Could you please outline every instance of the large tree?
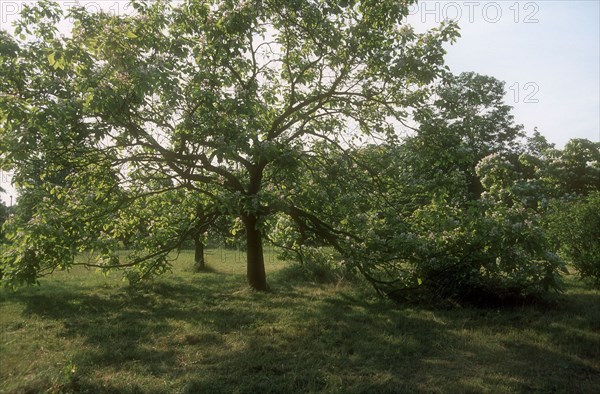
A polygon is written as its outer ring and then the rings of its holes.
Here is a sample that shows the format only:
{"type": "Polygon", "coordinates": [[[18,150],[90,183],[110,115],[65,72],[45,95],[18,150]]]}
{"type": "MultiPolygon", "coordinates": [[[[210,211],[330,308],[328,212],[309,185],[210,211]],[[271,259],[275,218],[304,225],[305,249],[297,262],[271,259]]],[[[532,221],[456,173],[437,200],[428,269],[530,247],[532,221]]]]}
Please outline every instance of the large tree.
{"type": "Polygon", "coordinates": [[[58,6],[45,0],[25,9],[12,36],[0,33],[0,126],[2,167],[15,171],[15,182],[22,191],[35,190],[39,198],[30,221],[14,225],[13,246],[2,260],[14,279],[34,281],[41,269],[69,266],[76,252],[92,249],[101,259],[95,264],[105,267],[130,267],[147,260],[146,270],[162,271],[167,253],[198,230],[193,224],[187,231],[169,231],[170,221],[157,217],[155,225],[164,230],[152,245],[156,250],[123,262],[108,245],[114,245],[113,237],[135,222],[135,209],[145,209],[147,200],[159,206],[161,216],[167,204],[178,204],[178,198],[168,197],[180,189],[210,199],[217,211],[239,217],[245,228],[248,282],[254,289],[267,290],[262,246],[264,221],[268,214],[279,212],[293,216],[296,223],[311,223],[335,234],[335,224],[295,204],[277,184],[282,177],[294,177],[294,163],[318,141],[326,141],[332,149],[343,150],[367,137],[394,140],[394,126],[408,118],[409,109],[420,105],[428,97],[428,85],[443,72],[443,44],[458,37],[454,24],[446,24],[420,35],[404,23],[411,1],[283,1],[279,0],[189,1],[174,6],[165,1],[132,1],[134,14],[118,16],[72,8],[66,16],[58,6]],[[71,32],[62,35],[56,26],[67,16],[73,22],[71,32]]]}

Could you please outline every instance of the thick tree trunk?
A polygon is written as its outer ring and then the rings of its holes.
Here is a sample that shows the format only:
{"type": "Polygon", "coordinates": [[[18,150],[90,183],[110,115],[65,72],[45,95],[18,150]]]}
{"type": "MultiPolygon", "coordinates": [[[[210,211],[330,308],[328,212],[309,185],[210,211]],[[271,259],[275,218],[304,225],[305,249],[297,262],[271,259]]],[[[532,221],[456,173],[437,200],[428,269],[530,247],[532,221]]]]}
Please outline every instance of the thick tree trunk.
{"type": "Polygon", "coordinates": [[[268,287],[266,282],[266,278],[262,242],[262,235],[260,231],[257,227],[258,218],[253,215],[243,217],[243,221],[246,229],[247,251],[247,277],[249,284],[253,289],[261,291],[267,291],[268,287]]]}
{"type": "Polygon", "coordinates": [[[204,244],[202,241],[202,234],[199,234],[194,237],[195,252],[194,261],[194,271],[201,271],[206,268],[205,264],[204,251],[204,244]]]}

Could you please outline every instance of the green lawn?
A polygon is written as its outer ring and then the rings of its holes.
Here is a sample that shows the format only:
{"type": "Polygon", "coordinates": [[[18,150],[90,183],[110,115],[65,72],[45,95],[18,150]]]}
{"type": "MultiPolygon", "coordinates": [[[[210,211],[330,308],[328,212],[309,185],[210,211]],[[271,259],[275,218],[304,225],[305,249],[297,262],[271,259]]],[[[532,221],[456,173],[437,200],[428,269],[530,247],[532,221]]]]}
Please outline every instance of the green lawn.
{"type": "Polygon", "coordinates": [[[368,290],[352,284],[318,284],[290,280],[286,264],[267,255],[271,293],[253,293],[245,285],[243,257],[239,253],[208,250],[208,262],[212,272],[191,273],[191,252],[182,254],[172,274],[166,275],[137,292],[130,291],[118,272],[108,277],[81,269],[68,273],[62,272],[42,281],[42,287],[24,288],[14,292],[0,290],[0,393],[77,392],[106,393],[333,392],[345,393],[360,392],[541,392],[598,393],[600,389],[600,294],[570,279],[567,291],[553,307],[532,306],[499,310],[459,308],[448,310],[400,306],[373,296],[368,290]]]}

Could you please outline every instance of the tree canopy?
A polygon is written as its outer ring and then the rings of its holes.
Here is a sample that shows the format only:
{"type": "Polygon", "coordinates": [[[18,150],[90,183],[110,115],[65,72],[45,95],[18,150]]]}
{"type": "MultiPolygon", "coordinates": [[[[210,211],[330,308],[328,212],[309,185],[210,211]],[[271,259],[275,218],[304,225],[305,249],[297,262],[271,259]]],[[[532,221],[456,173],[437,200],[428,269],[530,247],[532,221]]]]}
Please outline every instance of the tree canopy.
{"type": "Polygon", "coordinates": [[[0,165],[13,173],[19,195],[18,204],[3,227],[7,245],[0,258],[0,277],[6,284],[33,283],[44,274],[78,265],[124,270],[132,284],[169,270],[172,253],[194,239],[198,267],[202,267],[203,238],[211,226],[245,239],[247,275],[251,288],[268,290],[262,244],[269,240],[303,263],[351,274],[360,273],[380,293],[399,299],[414,294],[461,300],[502,302],[560,289],[560,275],[569,259],[582,276],[598,277],[597,250],[600,143],[574,138],[562,149],[557,149],[536,131],[529,139],[504,102],[505,84],[492,77],[467,72],[454,76],[444,64],[444,46],[458,38],[457,26],[448,22],[421,34],[405,23],[411,1],[282,1],[276,0],[222,1],[131,1],[133,13],[117,16],[76,7],[64,12],[57,4],[45,0],[25,8],[12,36],[0,30],[0,165]]]}
{"type": "Polygon", "coordinates": [[[134,277],[150,275],[167,269],[166,255],[194,230],[201,219],[182,209],[171,209],[187,199],[205,200],[209,210],[240,217],[245,229],[249,285],[257,289],[267,289],[262,252],[264,218],[278,211],[314,228],[326,229],[332,239],[341,235],[336,223],[329,223],[305,204],[301,208],[281,185],[284,179],[294,179],[300,166],[319,143],[326,142],[330,150],[343,151],[369,137],[387,141],[396,140],[394,125],[409,118],[409,110],[427,101],[430,83],[445,72],[443,44],[457,38],[457,27],[450,22],[421,35],[404,23],[410,2],[386,1],[185,1],[175,6],[166,1],[132,1],[134,13],[122,16],[87,12],[82,8],[71,8],[66,15],[55,2],[44,1],[26,7],[15,27],[15,38],[3,32],[0,36],[0,122],[2,167],[15,171],[14,180],[24,199],[35,201],[25,223],[14,223],[10,250],[4,255],[4,277],[10,280],[32,282],[43,272],[72,265],[75,254],[88,250],[98,257],[87,264],[105,268],[122,267],[139,271],[134,277]],[[116,254],[116,239],[140,225],[140,216],[146,217],[148,237],[128,261],[121,261],[116,254]],[[71,32],[63,35],[56,26],[67,17],[73,21],[71,32]]]}

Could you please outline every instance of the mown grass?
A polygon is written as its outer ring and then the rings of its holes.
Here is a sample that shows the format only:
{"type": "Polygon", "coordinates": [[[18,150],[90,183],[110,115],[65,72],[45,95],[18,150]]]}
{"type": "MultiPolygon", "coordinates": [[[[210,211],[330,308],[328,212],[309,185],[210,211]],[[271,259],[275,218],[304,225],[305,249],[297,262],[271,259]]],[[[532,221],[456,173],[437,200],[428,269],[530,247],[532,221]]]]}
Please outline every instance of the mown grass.
{"type": "Polygon", "coordinates": [[[600,294],[575,281],[569,281],[567,292],[552,306],[528,306],[499,309],[456,308],[447,310],[398,305],[378,298],[357,284],[317,284],[294,279],[285,263],[267,256],[271,293],[255,293],[246,288],[243,259],[237,253],[212,250],[208,253],[209,272],[192,273],[191,252],[182,254],[172,272],[133,292],[117,273],[108,277],[84,269],[54,275],[42,281],[41,287],[25,288],[12,292],[0,290],[0,393],[74,392],[101,393],[159,393],[378,392],[431,392],[435,393],[482,392],[542,392],[597,393],[600,387],[600,294]]]}

